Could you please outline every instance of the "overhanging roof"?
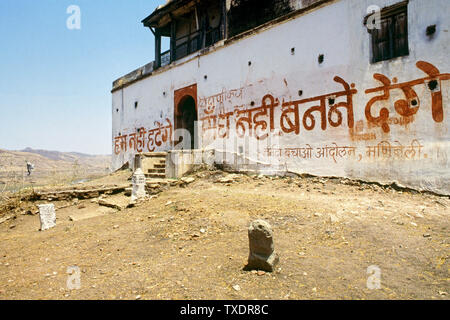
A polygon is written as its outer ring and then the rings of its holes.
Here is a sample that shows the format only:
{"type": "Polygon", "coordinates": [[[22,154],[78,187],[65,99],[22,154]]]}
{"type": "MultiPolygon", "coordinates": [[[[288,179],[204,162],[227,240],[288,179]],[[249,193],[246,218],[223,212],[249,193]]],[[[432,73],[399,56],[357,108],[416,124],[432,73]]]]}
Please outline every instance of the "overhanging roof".
{"type": "Polygon", "coordinates": [[[150,15],[143,20],[142,21],[145,27],[151,27],[160,28],[165,26],[172,21],[171,16],[178,16],[188,12],[194,5],[202,1],[196,0],[170,0],[164,5],[159,7],[150,15]]]}

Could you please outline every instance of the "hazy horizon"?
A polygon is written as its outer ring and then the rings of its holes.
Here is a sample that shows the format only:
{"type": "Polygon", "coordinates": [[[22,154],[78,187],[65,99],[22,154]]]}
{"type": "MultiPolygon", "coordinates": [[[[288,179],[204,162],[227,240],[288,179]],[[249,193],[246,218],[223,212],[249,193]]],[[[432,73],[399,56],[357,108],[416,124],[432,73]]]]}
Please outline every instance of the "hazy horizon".
{"type": "Polygon", "coordinates": [[[112,156],[112,153],[104,153],[106,154],[100,153],[96,154],[94,153],[90,153],[75,151],[67,151],[55,150],[51,150],[39,148],[34,148],[28,147],[20,149],[10,149],[2,148],[0,145],[0,151],[19,152],[27,152],[36,151],[55,152],[64,153],[81,154],[91,156],[112,156]]]}

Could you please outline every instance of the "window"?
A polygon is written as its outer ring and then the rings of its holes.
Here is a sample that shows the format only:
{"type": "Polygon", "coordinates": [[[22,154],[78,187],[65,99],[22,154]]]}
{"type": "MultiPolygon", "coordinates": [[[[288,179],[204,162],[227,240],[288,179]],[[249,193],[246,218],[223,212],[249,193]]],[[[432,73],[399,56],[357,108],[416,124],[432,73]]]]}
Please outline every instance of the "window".
{"type": "MultiPolygon", "coordinates": [[[[390,7],[384,8],[381,12],[380,29],[375,28],[368,30],[371,35],[372,57],[372,63],[387,60],[401,56],[405,56],[409,54],[408,38],[407,7],[408,1],[405,1],[390,7]]],[[[364,21],[367,23],[368,16],[364,21]]]]}

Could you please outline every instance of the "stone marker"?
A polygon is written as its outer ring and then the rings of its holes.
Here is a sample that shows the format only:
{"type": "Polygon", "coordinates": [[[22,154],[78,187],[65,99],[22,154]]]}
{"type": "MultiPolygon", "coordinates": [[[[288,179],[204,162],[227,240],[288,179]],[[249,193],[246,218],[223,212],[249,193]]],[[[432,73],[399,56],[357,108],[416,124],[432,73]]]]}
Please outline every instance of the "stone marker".
{"type": "Polygon", "coordinates": [[[56,226],[56,218],[55,209],[53,204],[47,204],[43,205],[38,205],[39,209],[40,224],[41,224],[40,230],[43,231],[52,228],[56,226]]]}
{"type": "Polygon", "coordinates": [[[255,269],[269,272],[273,272],[275,267],[279,260],[278,254],[274,251],[273,232],[269,223],[263,220],[256,220],[250,224],[248,231],[250,252],[246,269],[249,270],[255,269]]]}
{"type": "Polygon", "coordinates": [[[137,168],[132,177],[132,183],[133,187],[132,190],[131,201],[136,201],[134,200],[145,198],[147,194],[145,189],[146,183],[145,175],[144,174],[141,169],[142,168],[137,168]]]}

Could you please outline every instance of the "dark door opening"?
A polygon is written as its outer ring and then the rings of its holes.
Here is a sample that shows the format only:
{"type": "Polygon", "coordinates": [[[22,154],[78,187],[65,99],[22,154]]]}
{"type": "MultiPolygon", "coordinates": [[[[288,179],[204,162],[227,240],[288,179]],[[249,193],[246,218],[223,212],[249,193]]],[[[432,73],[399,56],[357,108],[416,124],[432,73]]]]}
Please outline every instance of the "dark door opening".
{"type": "Polygon", "coordinates": [[[198,119],[197,112],[197,84],[194,84],[174,91],[174,111],[175,139],[174,143],[177,149],[191,150],[196,148],[198,144],[198,137],[195,136],[196,130],[196,124],[198,119]],[[183,129],[180,133],[178,129],[183,129]]]}
{"type": "Polygon", "coordinates": [[[182,144],[182,149],[195,149],[195,143],[197,139],[195,135],[195,126],[198,119],[197,117],[196,104],[194,98],[190,96],[186,96],[179,102],[178,109],[178,113],[176,121],[176,127],[177,129],[181,128],[185,130],[181,136],[180,136],[182,144]]]}

